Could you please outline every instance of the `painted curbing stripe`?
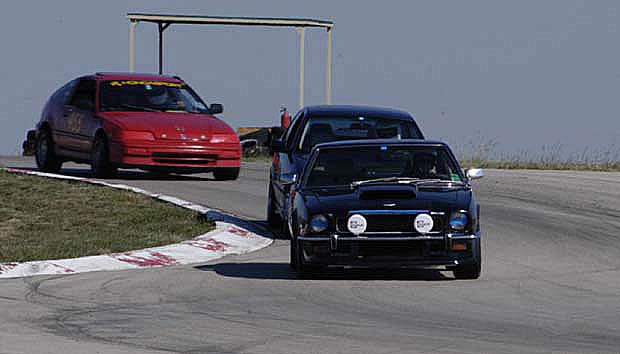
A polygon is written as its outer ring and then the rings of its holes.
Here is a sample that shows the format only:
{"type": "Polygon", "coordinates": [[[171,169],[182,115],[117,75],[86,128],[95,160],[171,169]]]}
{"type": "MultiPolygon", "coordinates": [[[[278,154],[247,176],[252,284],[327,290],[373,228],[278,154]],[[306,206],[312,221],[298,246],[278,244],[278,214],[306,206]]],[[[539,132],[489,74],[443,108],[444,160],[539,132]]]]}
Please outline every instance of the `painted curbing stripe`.
{"type": "Polygon", "coordinates": [[[206,234],[175,244],[127,252],[58,260],[36,261],[19,263],[15,262],[0,263],[0,278],[14,278],[43,275],[71,274],[98,271],[107,271],[199,263],[207,262],[229,255],[237,255],[252,252],[269,246],[274,240],[259,235],[251,230],[255,225],[222,212],[172,196],[154,193],[132,186],[107,182],[94,179],[9,168],[4,168],[9,173],[23,174],[65,180],[76,181],[109,187],[141,194],[200,213],[217,220],[215,229],[206,234]]]}

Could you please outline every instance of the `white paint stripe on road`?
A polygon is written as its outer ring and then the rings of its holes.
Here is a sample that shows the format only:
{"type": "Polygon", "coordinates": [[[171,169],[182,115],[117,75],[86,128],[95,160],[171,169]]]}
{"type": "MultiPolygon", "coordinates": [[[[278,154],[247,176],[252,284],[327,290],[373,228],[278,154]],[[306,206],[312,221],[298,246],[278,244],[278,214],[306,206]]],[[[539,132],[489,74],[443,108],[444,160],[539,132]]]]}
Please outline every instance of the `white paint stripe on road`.
{"type": "Polygon", "coordinates": [[[216,228],[208,233],[186,241],[176,244],[122,253],[83,257],[70,259],[41,261],[0,263],[0,278],[14,278],[41,275],[70,274],[97,271],[106,271],[198,263],[208,262],[229,255],[235,255],[249,253],[266,247],[272,243],[271,239],[259,235],[249,230],[248,225],[240,220],[235,220],[234,216],[214,211],[213,209],[174,197],[154,193],[132,186],[107,182],[93,179],[9,168],[3,169],[10,173],[23,174],[89,183],[138,193],[191,210],[204,214],[213,213],[227,221],[216,221],[216,228]]]}

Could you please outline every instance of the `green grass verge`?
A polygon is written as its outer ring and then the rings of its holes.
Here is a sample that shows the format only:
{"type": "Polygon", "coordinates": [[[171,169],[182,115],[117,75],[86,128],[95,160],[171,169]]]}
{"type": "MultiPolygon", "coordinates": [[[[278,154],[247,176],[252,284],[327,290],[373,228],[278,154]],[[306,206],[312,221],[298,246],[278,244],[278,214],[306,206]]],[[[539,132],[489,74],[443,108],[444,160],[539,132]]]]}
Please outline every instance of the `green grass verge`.
{"type": "Polygon", "coordinates": [[[34,260],[60,259],[134,250],[175,243],[201,235],[213,229],[213,224],[194,212],[135,193],[78,182],[61,181],[31,176],[10,174],[0,169],[0,262],[18,262],[34,260]]]}
{"type": "Polygon", "coordinates": [[[597,163],[581,163],[559,162],[546,162],[500,161],[472,160],[463,160],[459,162],[463,168],[475,167],[480,168],[507,169],[547,170],[561,170],[584,171],[616,172],[620,171],[620,162],[595,164],[597,163]]]}

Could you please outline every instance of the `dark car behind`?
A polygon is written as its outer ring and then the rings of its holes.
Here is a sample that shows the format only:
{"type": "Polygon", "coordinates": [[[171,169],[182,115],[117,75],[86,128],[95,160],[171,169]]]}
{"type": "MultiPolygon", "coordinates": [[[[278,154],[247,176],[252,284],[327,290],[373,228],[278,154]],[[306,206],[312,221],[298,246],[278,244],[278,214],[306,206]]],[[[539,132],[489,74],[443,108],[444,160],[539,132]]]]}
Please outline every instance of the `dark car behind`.
{"type": "Polygon", "coordinates": [[[423,135],[412,115],[400,110],[386,108],[362,106],[329,105],[305,107],[295,115],[290,125],[281,138],[272,142],[273,158],[269,181],[269,195],[267,209],[268,222],[273,226],[281,225],[290,186],[294,178],[298,177],[306,163],[313,147],[318,144],[336,141],[370,139],[424,139],[423,135]]]}

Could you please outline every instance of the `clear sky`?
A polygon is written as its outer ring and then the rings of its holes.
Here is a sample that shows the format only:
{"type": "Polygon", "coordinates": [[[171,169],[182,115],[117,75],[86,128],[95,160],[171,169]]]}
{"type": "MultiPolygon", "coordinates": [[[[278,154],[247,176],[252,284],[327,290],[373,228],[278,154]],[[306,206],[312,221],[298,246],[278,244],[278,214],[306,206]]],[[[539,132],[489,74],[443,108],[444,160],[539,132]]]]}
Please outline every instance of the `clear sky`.
{"type": "MultiPolygon", "coordinates": [[[[620,144],[620,3],[616,1],[535,0],[505,1],[347,1],[325,0],[299,1],[210,1],[202,0],[164,1],[4,0],[0,6],[0,154],[17,153],[25,132],[33,127],[48,96],[62,84],[79,75],[99,71],[124,71],[128,69],[128,12],[144,12],[238,16],[308,17],[334,20],[334,103],[379,105],[401,108],[414,114],[427,136],[444,139],[453,144],[467,144],[478,138],[497,140],[500,151],[539,150],[543,144],[562,144],[566,151],[613,148],[620,144]]],[[[281,104],[297,109],[298,41],[294,29],[250,29],[245,28],[177,25],[166,30],[166,73],[180,74],[208,101],[223,103],[226,111],[221,117],[234,127],[276,124],[281,104]]],[[[324,103],[325,31],[310,30],[307,35],[306,104],[324,103]]],[[[156,71],[156,27],[142,22],[137,29],[137,72],[156,71]]]]}

